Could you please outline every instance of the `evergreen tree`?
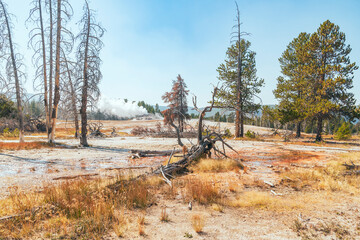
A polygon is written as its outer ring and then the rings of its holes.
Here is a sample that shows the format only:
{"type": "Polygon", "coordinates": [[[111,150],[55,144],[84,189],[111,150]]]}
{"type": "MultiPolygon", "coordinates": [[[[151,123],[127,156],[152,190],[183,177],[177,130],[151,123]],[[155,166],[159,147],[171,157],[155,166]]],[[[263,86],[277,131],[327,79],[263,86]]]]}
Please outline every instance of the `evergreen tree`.
{"type": "Polygon", "coordinates": [[[172,91],[170,92],[166,92],[162,97],[165,103],[169,103],[169,107],[173,115],[173,119],[178,121],[178,125],[180,133],[181,132],[183,132],[184,128],[184,120],[188,118],[189,118],[188,111],[187,98],[189,91],[188,89],[187,91],[187,86],[184,81],[179,74],[177,77],[177,80],[173,81],[172,91]]]}
{"type": "Polygon", "coordinates": [[[350,61],[349,55],[352,50],[350,46],[345,44],[345,35],[338,26],[328,20],[321,24],[317,31],[311,35],[308,45],[308,51],[306,60],[307,64],[304,68],[305,74],[312,80],[307,82],[306,93],[306,99],[307,105],[305,113],[307,118],[311,118],[317,120],[316,141],[322,141],[323,124],[323,120],[328,119],[339,113],[344,116],[353,117],[356,108],[355,101],[354,94],[347,91],[353,87],[353,73],[358,67],[355,62],[350,61]]]}
{"type": "Polygon", "coordinates": [[[227,58],[224,63],[220,64],[217,70],[219,75],[218,77],[221,82],[222,80],[222,86],[218,91],[216,97],[216,104],[221,106],[228,107],[235,109],[236,117],[240,117],[240,121],[235,121],[235,127],[240,130],[239,137],[244,135],[243,131],[244,117],[246,113],[253,113],[260,109],[260,104],[255,102],[255,97],[260,93],[260,89],[264,84],[264,80],[257,77],[257,72],[255,58],[256,53],[250,50],[251,43],[247,40],[241,39],[240,44],[238,42],[230,47],[228,49],[226,54],[227,58]],[[240,93],[241,91],[240,108],[237,103],[238,93],[238,72],[241,71],[241,83],[239,87],[240,93]],[[240,70],[238,67],[239,57],[238,59],[239,51],[241,54],[241,59],[240,70]]]}
{"type": "Polygon", "coordinates": [[[277,87],[274,91],[274,95],[279,101],[279,111],[280,121],[283,125],[288,122],[295,121],[297,126],[296,133],[296,137],[300,137],[301,133],[301,124],[305,117],[303,109],[306,102],[304,95],[304,88],[306,88],[308,80],[303,70],[306,65],[305,57],[306,49],[306,45],[309,41],[310,35],[306,33],[300,33],[299,36],[292,41],[279,59],[282,76],[278,77],[277,87]]]}

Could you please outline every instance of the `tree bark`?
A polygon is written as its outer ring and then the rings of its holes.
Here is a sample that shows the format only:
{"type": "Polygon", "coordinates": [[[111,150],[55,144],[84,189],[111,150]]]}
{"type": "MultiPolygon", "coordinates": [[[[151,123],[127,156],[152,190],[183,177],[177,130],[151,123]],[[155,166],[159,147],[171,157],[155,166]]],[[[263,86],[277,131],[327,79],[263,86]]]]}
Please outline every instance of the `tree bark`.
{"type": "Polygon", "coordinates": [[[300,122],[297,122],[296,127],[296,138],[300,138],[301,136],[301,129],[302,121],[298,121],[300,122]]]}
{"type": "Polygon", "coordinates": [[[49,16],[50,20],[49,33],[49,107],[48,111],[49,115],[49,123],[47,135],[48,135],[48,140],[50,143],[51,139],[50,137],[52,130],[52,126],[50,114],[52,113],[53,87],[53,15],[52,4],[52,0],[49,0],[49,16]]]}
{"type": "Polygon", "coordinates": [[[316,139],[314,139],[318,142],[322,141],[322,132],[323,124],[323,120],[321,116],[319,116],[317,120],[317,132],[316,139]]]}
{"type": "Polygon", "coordinates": [[[7,13],[2,1],[0,1],[3,10],[7,28],[8,34],[10,51],[12,68],[13,68],[15,84],[16,95],[17,103],[18,116],[19,126],[19,143],[24,142],[24,125],[23,112],[20,85],[18,74],[18,71],[16,63],[14,50],[13,47],[11,31],[7,13]]]}
{"type": "Polygon", "coordinates": [[[88,72],[87,74],[88,68],[87,70],[88,64],[88,51],[89,47],[90,27],[90,12],[89,7],[87,2],[86,1],[86,5],[88,13],[88,20],[87,25],[88,23],[87,31],[85,47],[84,52],[84,56],[83,77],[82,98],[81,105],[81,112],[80,110],[81,116],[81,135],[80,144],[85,147],[89,147],[87,140],[87,111],[88,79],[88,72]]]}
{"type": "Polygon", "coordinates": [[[57,28],[56,49],[55,70],[55,80],[54,103],[52,113],[51,133],[50,138],[50,142],[53,143],[55,139],[56,120],[57,118],[58,106],[60,99],[60,51],[61,31],[61,0],[57,0],[57,28]]]}
{"type": "MultiPolygon", "coordinates": [[[[41,39],[42,43],[43,61],[43,68],[44,88],[44,101],[45,113],[46,129],[47,135],[49,132],[49,117],[49,112],[48,91],[47,72],[46,52],[45,41],[44,30],[42,13],[41,0],[38,1],[39,7],[39,17],[40,21],[41,39]]],[[[51,101],[50,104],[51,106],[51,101]]]]}
{"type": "Polygon", "coordinates": [[[243,112],[242,91],[242,71],[241,67],[242,63],[241,44],[241,29],[240,14],[238,8],[237,9],[237,17],[238,37],[238,45],[239,50],[238,54],[237,75],[237,103],[236,108],[237,106],[235,125],[235,137],[243,137],[244,135],[243,131],[244,125],[243,116],[243,112]]]}

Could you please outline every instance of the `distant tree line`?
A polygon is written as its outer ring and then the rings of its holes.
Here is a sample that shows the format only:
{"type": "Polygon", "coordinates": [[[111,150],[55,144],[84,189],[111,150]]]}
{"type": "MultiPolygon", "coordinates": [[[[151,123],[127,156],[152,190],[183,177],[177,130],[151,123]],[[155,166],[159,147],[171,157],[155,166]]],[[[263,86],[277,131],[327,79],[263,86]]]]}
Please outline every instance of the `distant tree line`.
{"type": "Polygon", "coordinates": [[[151,105],[146,103],[143,101],[139,101],[138,104],[139,107],[142,107],[146,109],[148,113],[153,114],[158,113],[160,114],[161,112],[159,108],[159,105],[157,104],[156,103],[155,107],[151,105]]]}

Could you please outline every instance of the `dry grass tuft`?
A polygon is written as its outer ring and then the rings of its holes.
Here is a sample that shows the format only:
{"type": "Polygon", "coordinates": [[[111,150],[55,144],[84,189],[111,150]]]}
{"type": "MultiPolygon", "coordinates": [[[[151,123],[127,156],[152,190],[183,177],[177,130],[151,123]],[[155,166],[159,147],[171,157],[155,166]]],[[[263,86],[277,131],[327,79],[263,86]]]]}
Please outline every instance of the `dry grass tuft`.
{"type": "Polygon", "coordinates": [[[256,208],[269,210],[276,211],[282,211],[293,210],[297,209],[302,208],[304,203],[299,202],[297,199],[298,196],[290,196],[284,197],[271,195],[267,192],[263,192],[251,191],[249,192],[245,192],[238,196],[235,200],[230,201],[229,200],[227,204],[232,207],[247,208],[256,208]]]}
{"type": "Polygon", "coordinates": [[[192,216],[191,220],[192,226],[195,231],[195,232],[200,233],[201,233],[205,224],[205,221],[203,216],[201,215],[196,214],[192,216]]]}
{"type": "Polygon", "coordinates": [[[125,234],[128,229],[128,220],[125,216],[124,214],[124,210],[120,211],[116,211],[114,212],[114,216],[113,229],[115,233],[118,237],[124,237],[125,234]]]}
{"type": "Polygon", "coordinates": [[[138,232],[140,236],[145,236],[145,234],[144,225],[138,224],[138,232]]]}
{"type": "Polygon", "coordinates": [[[190,180],[185,184],[186,196],[188,199],[192,199],[197,201],[197,202],[201,204],[205,204],[218,203],[222,196],[219,191],[219,190],[215,185],[210,182],[206,181],[202,181],[198,179],[192,179],[194,180],[190,180]]]}
{"type": "Polygon", "coordinates": [[[145,214],[141,214],[140,217],[139,215],[137,220],[139,225],[145,225],[145,214]]]}
{"type": "Polygon", "coordinates": [[[213,210],[217,211],[222,213],[224,210],[223,206],[219,204],[212,204],[212,206],[211,206],[213,210]]]}
{"type": "Polygon", "coordinates": [[[195,172],[221,172],[234,171],[238,170],[243,169],[243,165],[239,162],[235,160],[231,159],[201,159],[199,162],[189,168],[191,170],[195,172]]]}
{"type": "Polygon", "coordinates": [[[165,222],[169,222],[170,220],[168,215],[166,211],[166,208],[162,208],[160,217],[160,221],[165,222]]]}
{"type": "Polygon", "coordinates": [[[163,184],[164,182],[164,181],[161,177],[157,176],[150,176],[152,177],[148,177],[146,180],[147,185],[154,186],[159,186],[163,184]]]}

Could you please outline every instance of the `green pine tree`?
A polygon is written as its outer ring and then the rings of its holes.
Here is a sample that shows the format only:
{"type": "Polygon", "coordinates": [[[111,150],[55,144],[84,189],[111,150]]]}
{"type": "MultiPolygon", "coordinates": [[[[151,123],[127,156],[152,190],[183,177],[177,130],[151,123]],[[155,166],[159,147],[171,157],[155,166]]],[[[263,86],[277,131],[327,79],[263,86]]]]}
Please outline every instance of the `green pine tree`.
{"type": "Polygon", "coordinates": [[[279,59],[282,76],[278,77],[277,87],[274,91],[274,95],[279,101],[279,111],[280,121],[283,125],[288,122],[296,122],[296,137],[300,137],[301,133],[301,123],[304,121],[305,117],[303,110],[306,103],[306,99],[304,95],[304,90],[307,86],[308,78],[304,71],[304,67],[306,64],[306,57],[307,46],[310,36],[309,34],[302,32],[298,37],[293,39],[294,40],[288,44],[287,48],[279,59]]]}
{"type": "MultiPolygon", "coordinates": [[[[237,112],[242,113],[236,115],[245,116],[246,113],[255,113],[261,106],[255,99],[260,92],[260,88],[264,85],[264,80],[257,77],[257,72],[255,58],[256,53],[250,49],[251,44],[248,40],[241,39],[240,46],[238,42],[230,47],[228,49],[226,53],[226,61],[220,65],[217,70],[219,75],[218,78],[222,83],[222,87],[218,90],[215,101],[217,105],[233,108],[237,112]],[[237,91],[238,69],[238,64],[239,46],[240,47],[241,56],[241,79],[242,79],[240,88],[241,96],[241,103],[240,110],[237,106],[237,91]]],[[[243,121],[239,120],[240,124],[243,124],[243,121]]],[[[243,130],[243,127],[236,126],[243,130]]],[[[240,133],[241,137],[245,133],[240,133]]]]}
{"type": "Polygon", "coordinates": [[[341,32],[339,27],[328,20],[321,24],[317,31],[312,34],[308,43],[308,50],[306,58],[307,64],[302,68],[311,81],[307,81],[306,93],[306,109],[305,113],[307,118],[317,119],[316,141],[322,141],[323,124],[323,120],[332,118],[336,114],[340,113],[344,116],[353,117],[356,108],[355,101],[354,94],[347,91],[353,87],[353,73],[358,67],[355,62],[350,61],[349,55],[352,50],[350,46],[345,43],[346,38],[345,33],[341,32]]]}

